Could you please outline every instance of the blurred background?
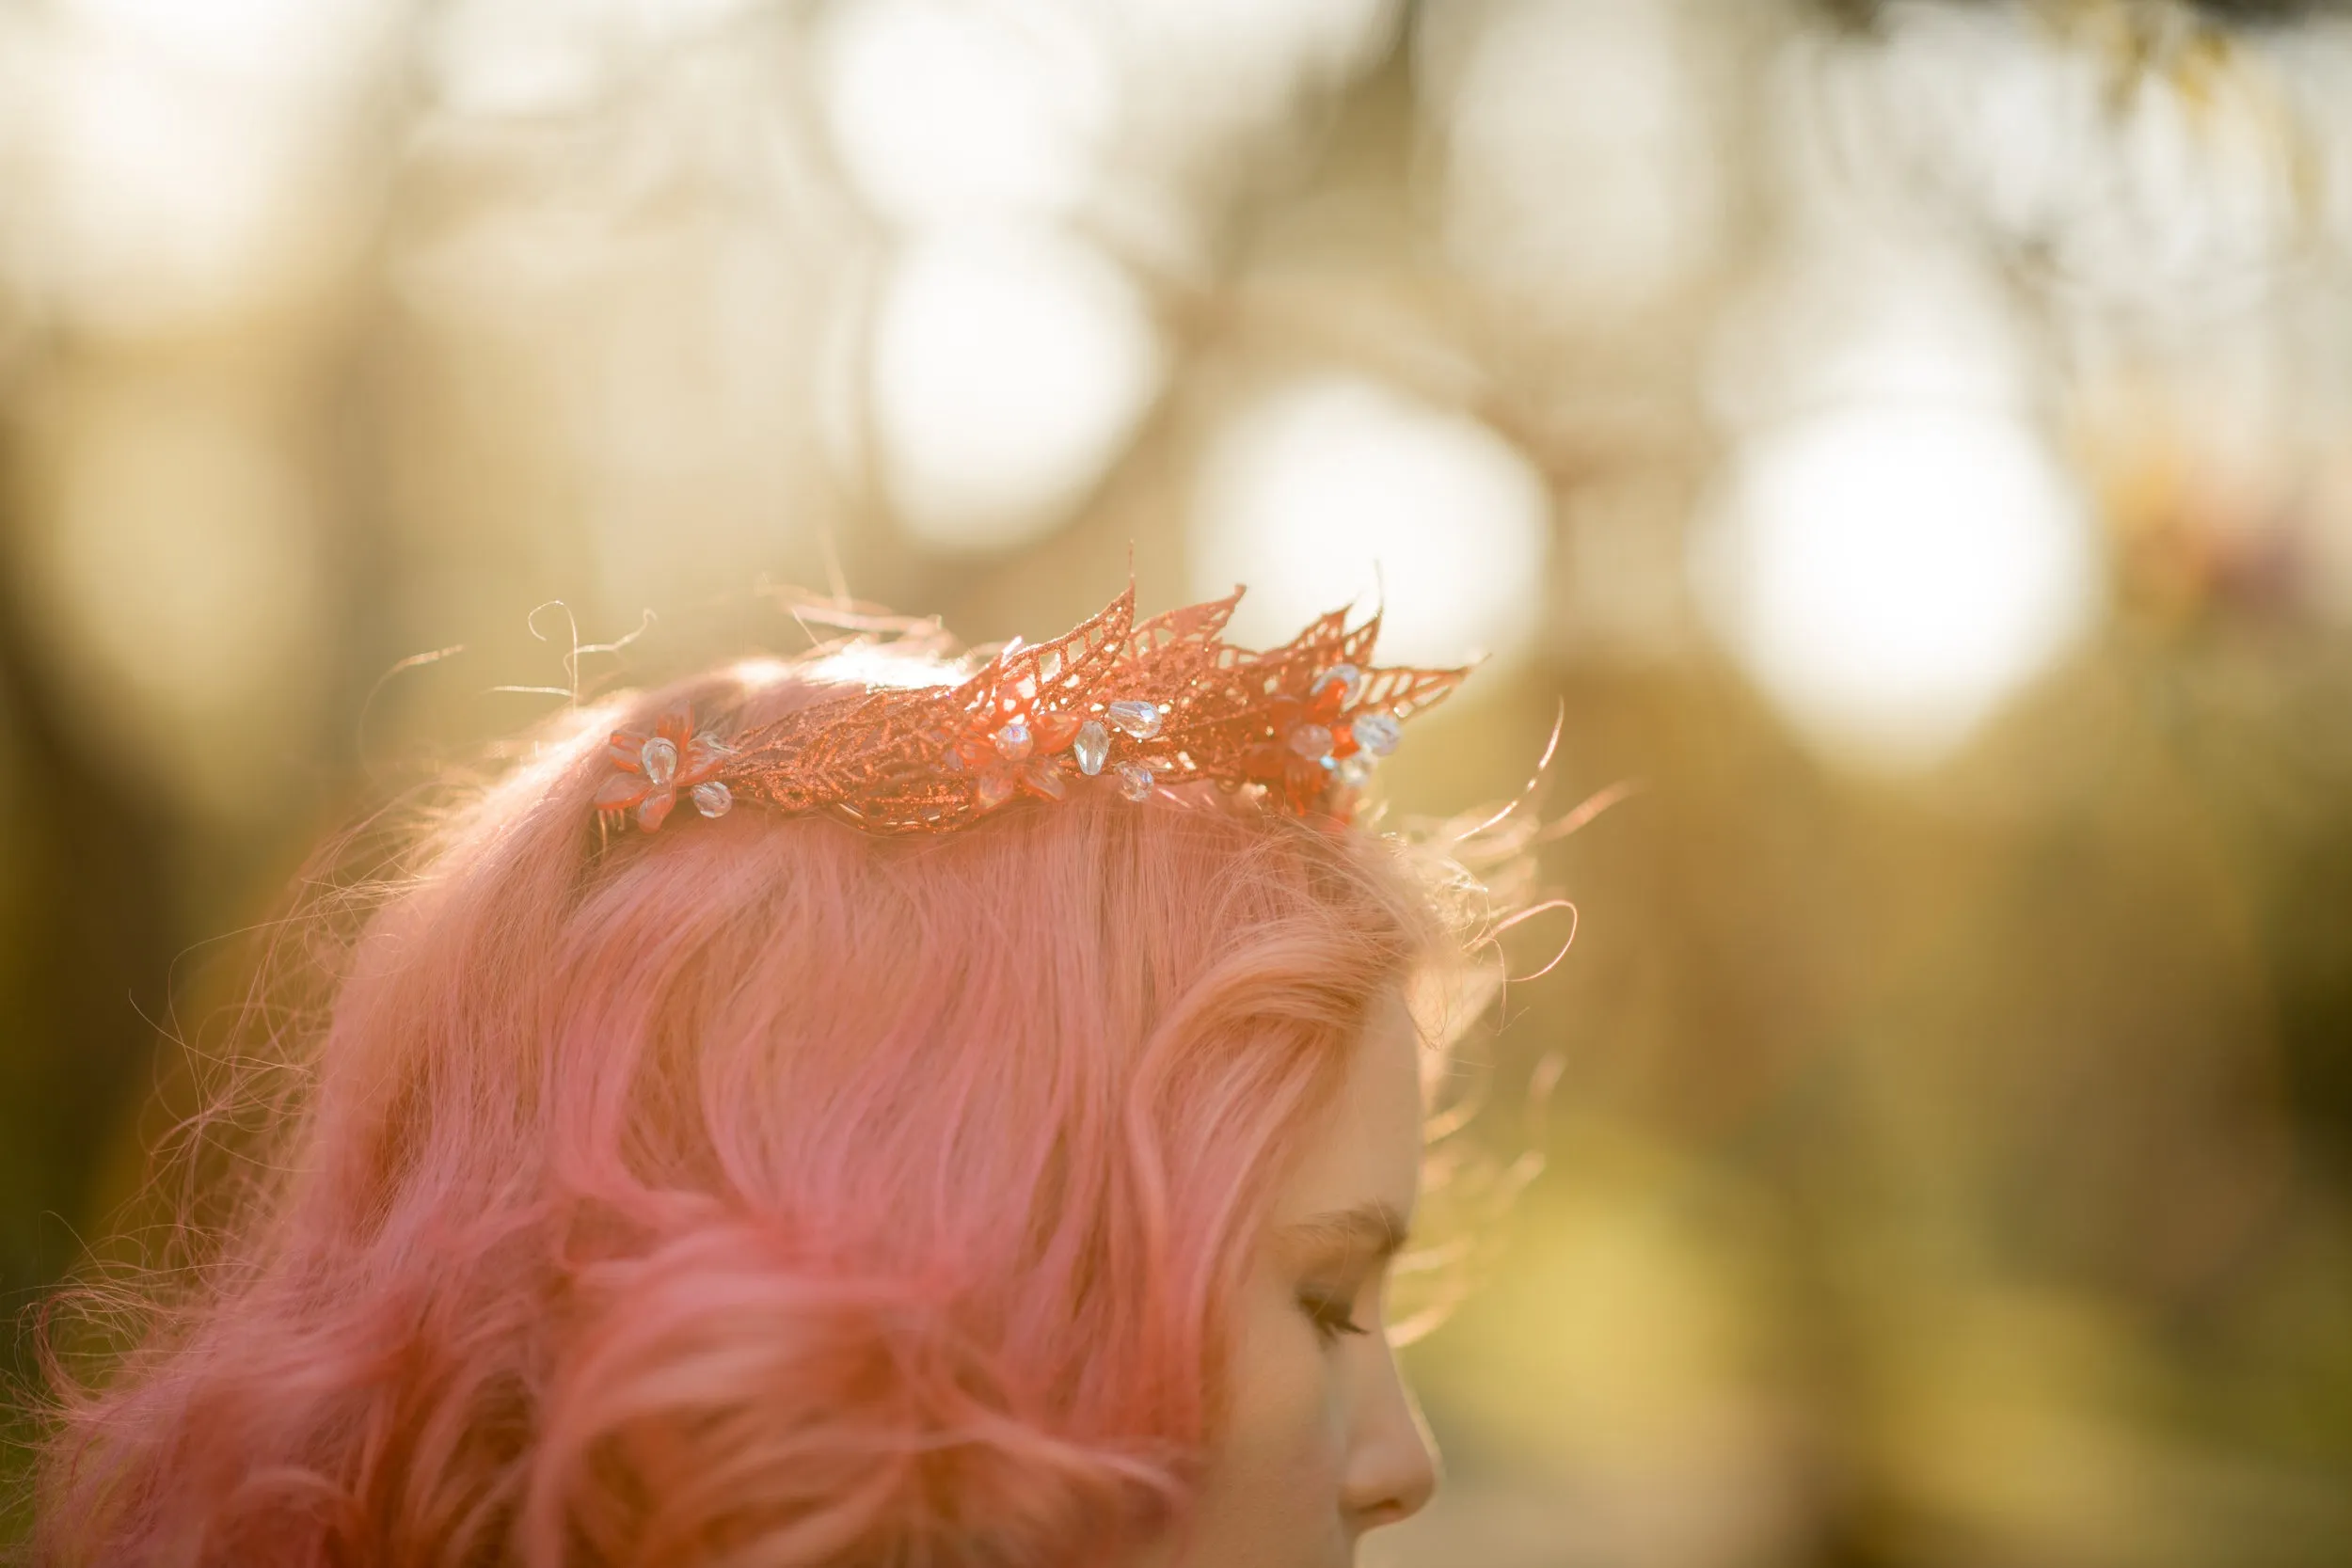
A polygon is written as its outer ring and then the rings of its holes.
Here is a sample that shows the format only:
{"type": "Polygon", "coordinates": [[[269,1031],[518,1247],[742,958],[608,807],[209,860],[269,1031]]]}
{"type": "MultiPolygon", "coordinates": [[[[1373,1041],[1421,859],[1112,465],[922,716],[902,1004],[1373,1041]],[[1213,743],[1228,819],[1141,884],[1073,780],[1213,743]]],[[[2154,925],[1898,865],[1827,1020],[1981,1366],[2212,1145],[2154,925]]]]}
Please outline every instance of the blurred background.
{"type": "Polygon", "coordinates": [[[1623,784],[1630,799],[1545,850],[1545,877],[1582,910],[1575,949],[1482,1043],[1505,1145],[1533,1062],[1566,1066],[1491,1284],[1410,1355],[1453,1472],[1439,1504],[1367,1552],[1385,1568],[2261,1568],[2352,1562],[2352,15],[2334,4],[2051,0],[22,0],[0,8],[0,1304],[27,1307],[135,1192],[177,1050],[235,990],[240,946],[321,832],[560,702],[750,647],[803,647],[787,591],[847,589],[984,641],[1062,630],[1136,576],[1146,610],[1250,583],[1240,632],[1271,638],[1380,582],[1395,659],[1491,658],[1386,769],[1396,812],[1438,814],[1512,793],[1564,713],[1550,809],[1623,784]]]}

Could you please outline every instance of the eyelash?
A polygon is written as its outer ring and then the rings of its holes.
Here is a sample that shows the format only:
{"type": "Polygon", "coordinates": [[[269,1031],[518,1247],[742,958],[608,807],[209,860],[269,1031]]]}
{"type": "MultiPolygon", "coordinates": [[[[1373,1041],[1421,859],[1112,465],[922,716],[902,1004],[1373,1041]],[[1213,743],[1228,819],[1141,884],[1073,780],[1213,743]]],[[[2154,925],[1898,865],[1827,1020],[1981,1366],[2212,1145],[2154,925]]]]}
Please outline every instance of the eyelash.
{"type": "Polygon", "coordinates": [[[1299,1306],[1313,1326],[1319,1338],[1327,1344],[1336,1344],[1342,1336],[1361,1336],[1370,1330],[1355,1321],[1346,1299],[1311,1291],[1301,1291],[1298,1297],[1299,1306]]]}

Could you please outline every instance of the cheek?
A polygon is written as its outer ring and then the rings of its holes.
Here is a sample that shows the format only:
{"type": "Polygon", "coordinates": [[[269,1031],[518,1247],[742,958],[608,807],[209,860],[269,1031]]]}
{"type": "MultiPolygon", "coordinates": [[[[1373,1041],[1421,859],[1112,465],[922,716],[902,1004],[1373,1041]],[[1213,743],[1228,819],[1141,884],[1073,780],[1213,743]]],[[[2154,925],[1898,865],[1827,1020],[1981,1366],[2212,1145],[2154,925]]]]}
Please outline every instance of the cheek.
{"type": "Polygon", "coordinates": [[[1200,1561],[1225,1564],[1319,1561],[1327,1541],[1338,1532],[1345,1443],[1334,1363],[1294,1304],[1287,1285],[1261,1278],[1253,1289],[1237,1335],[1230,1392],[1230,1421],[1210,1469],[1202,1497],[1200,1561]]]}
{"type": "Polygon", "coordinates": [[[1263,1465],[1280,1467],[1296,1481],[1328,1471],[1330,1482],[1324,1495],[1335,1498],[1343,1443],[1329,1360],[1314,1335],[1302,1322],[1285,1296],[1257,1327],[1236,1366],[1238,1385],[1228,1445],[1238,1457],[1245,1451],[1263,1465]]]}

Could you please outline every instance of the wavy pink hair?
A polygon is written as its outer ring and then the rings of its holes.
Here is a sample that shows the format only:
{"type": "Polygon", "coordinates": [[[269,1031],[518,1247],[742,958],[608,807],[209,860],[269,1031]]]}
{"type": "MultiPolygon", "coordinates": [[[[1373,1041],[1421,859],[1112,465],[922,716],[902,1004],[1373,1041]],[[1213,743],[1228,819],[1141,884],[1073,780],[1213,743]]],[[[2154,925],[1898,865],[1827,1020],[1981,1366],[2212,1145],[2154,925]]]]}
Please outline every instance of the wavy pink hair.
{"type": "Polygon", "coordinates": [[[338,955],[319,1024],[294,1043],[297,1091],[267,1136],[262,1181],[208,1263],[139,1321],[132,1351],[92,1387],[65,1377],[42,1480],[37,1550],[57,1564],[759,1564],[763,1568],[1076,1562],[1183,1520],[1191,1479],[1216,1429],[1227,1304],[1300,1125],[1333,1090],[1372,1001],[1440,944],[1441,924],[1393,847],[1375,837],[1247,810],[1095,799],[1014,805],[961,834],[893,840],[753,809],[599,843],[591,824],[606,731],[689,698],[758,721],[828,690],[821,668],[728,673],[582,712],[541,737],[533,758],[438,822],[338,955]]]}

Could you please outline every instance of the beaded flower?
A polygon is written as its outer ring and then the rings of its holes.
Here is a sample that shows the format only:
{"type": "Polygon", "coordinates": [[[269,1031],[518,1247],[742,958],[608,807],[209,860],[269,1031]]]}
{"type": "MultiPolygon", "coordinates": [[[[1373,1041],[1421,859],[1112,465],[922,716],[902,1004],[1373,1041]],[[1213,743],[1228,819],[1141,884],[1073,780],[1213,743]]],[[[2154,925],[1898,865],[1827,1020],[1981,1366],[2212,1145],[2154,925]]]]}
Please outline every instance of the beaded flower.
{"type": "Polygon", "coordinates": [[[612,733],[607,753],[616,771],[602,784],[597,796],[598,811],[617,816],[628,815],[646,832],[657,831],[675,806],[678,793],[686,792],[703,816],[722,816],[733,805],[731,788],[716,776],[731,751],[710,735],[693,733],[690,714],[671,714],[660,721],[653,735],[625,728],[612,733]]]}
{"type": "Polygon", "coordinates": [[[1111,788],[1134,801],[1200,784],[1251,796],[1276,811],[1347,818],[1375,763],[1398,746],[1402,721],[1447,696],[1469,672],[1371,665],[1378,616],[1350,630],[1345,610],[1323,615],[1289,642],[1264,651],[1243,650],[1221,637],[1242,591],[1136,623],[1132,585],[1100,613],[1047,643],[1010,642],[959,685],[850,692],[722,738],[683,712],[663,716],[651,734],[616,730],[609,752],[615,770],[596,798],[607,822],[657,831],[682,792],[707,816],[747,799],[787,813],[826,812],[880,833],[943,832],[964,827],[1020,795],[1058,801],[1079,790],[1111,788]]]}

